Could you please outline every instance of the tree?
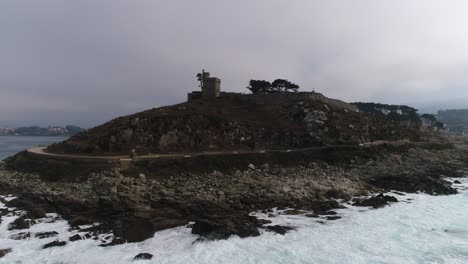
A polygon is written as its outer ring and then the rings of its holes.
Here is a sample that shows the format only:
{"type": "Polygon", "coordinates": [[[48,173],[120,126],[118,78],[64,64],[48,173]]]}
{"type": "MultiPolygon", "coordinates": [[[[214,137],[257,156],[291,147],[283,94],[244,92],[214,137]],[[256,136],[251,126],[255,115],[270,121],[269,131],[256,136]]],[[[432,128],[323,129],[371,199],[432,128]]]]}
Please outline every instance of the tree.
{"type": "Polygon", "coordinates": [[[436,121],[434,127],[435,127],[439,130],[443,129],[445,128],[445,124],[441,123],[443,122],[436,121]]]}
{"type": "Polygon", "coordinates": [[[297,92],[299,88],[300,87],[296,84],[292,83],[285,79],[276,79],[271,85],[271,92],[297,92]]]}
{"type": "Polygon", "coordinates": [[[250,80],[249,85],[247,88],[248,89],[254,94],[261,93],[266,93],[270,92],[271,87],[271,83],[267,81],[263,80],[250,80]]]}
{"type": "Polygon", "coordinates": [[[276,79],[273,83],[263,80],[250,80],[249,85],[247,88],[248,89],[254,94],[261,93],[274,93],[293,92],[297,92],[300,87],[296,84],[292,83],[285,79],[276,79]]]}

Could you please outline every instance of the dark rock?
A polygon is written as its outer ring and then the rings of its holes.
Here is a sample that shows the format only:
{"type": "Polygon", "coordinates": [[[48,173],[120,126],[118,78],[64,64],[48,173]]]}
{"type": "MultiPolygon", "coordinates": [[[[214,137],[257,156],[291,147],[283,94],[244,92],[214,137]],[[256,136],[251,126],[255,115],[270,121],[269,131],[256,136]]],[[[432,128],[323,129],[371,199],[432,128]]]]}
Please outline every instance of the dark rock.
{"type": "Polygon", "coordinates": [[[292,210],[287,210],[282,213],[282,214],[289,215],[298,215],[303,214],[306,212],[299,210],[295,210],[296,209],[292,210]]]}
{"type": "Polygon", "coordinates": [[[435,195],[433,194],[443,195],[456,194],[457,190],[451,187],[450,183],[440,178],[440,176],[414,175],[393,175],[391,176],[386,176],[376,177],[370,180],[368,184],[387,190],[395,190],[403,192],[411,193],[415,193],[419,191],[424,192],[428,194],[435,195]]]}
{"type": "Polygon", "coordinates": [[[321,212],[320,215],[329,216],[333,215],[337,215],[337,212],[333,211],[329,211],[325,212],[321,212]]]}
{"type": "Polygon", "coordinates": [[[398,202],[397,198],[390,196],[379,194],[378,196],[374,196],[370,198],[361,200],[358,200],[352,205],[357,206],[367,207],[380,208],[390,204],[388,203],[390,202],[398,202]]]}
{"type": "Polygon", "coordinates": [[[36,232],[35,237],[41,239],[52,237],[54,237],[58,235],[58,232],[52,231],[48,232],[43,232],[37,233],[36,232]]]}
{"type": "Polygon", "coordinates": [[[12,249],[10,248],[6,248],[8,249],[0,249],[0,258],[2,258],[9,253],[13,252],[12,251],[12,249]]]}
{"type": "Polygon", "coordinates": [[[56,241],[51,242],[44,245],[43,248],[44,249],[46,249],[52,247],[61,247],[66,245],[68,243],[64,241],[60,241],[56,240],[56,241]]]}
{"type": "Polygon", "coordinates": [[[319,218],[319,215],[315,214],[307,214],[304,216],[311,218],[319,218]]]}
{"type": "Polygon", "coordinates": [[[37,208],[33,208],[28,211],[27,216],[28,218],[35,219],[42,218],[46,217],[46,212],[41,208],[35,207],[37,208]]]}
{"type": "Polygon", "coordinates": [[[20,217],[15,220],[9,225],[8,230],[16,230],[27,229],[33,225],[34,223],[35,225],[35,221],[27,219],[24,218],[24,217],[20,217]]]}
{"type": "Polygon", "coordinates": [[[278,234],[284,235],[288,232],[295,229],[293,227],[283,226],[277,225],[273,225],[275,226],[266,226],[264,227],[267,231],[274,232],[278,234]]]}
{"type": "Polygon", "coordinates": [[[382,199],[388,202],[394,202],[394,203],[398,202],[398,199],[397,198],[393,196],[385,195],[382,193],[380,193],[377,197],[382,199]]]}
{"type": "Polygon", "coordinates": [[[454,183],[455,184],[462,184],[459,180],[455,180],[454,183]]]}
{"type": "Polygon", "coordinates": [[[13,235],[10,236],[10,239],[17,240],[21,240],[26,239],[31,237],[31,233],[27,232],[23,232],[13,235]]]}
{"type": "Polygon", "coordinates": [[[76,241],[84,239],[78,234],[75,235],[71,236],[69,239],[69,241],[73,242],[76,241]]]}
{"type": "Polygon", "coordinates": [[[125,238],[129,242],[139,242],[145,240],[154,236],[154,234],[157,230],[153,224],[149,219],[137,218],[124,218],[114,222],[113,229],[116,236],[125,238]]]}
{"type": "Polygon", "coordinates": [[[153,257],[153,255],[148,253],[141,253],[137,255],[136,255],[133,260],[135,261],[136,260],[151,260],[153,257]]]}
{"type": "Polygon", "coordinates": [[[253,236],[259,236],[260,234],[255,224],[247,222],[248,223],[237,223],[235,219],[209,219],[203,219],[196,221],[192,229],[192,234],[197,234],[202,236],[210,240],[226,239],[233,235],[237,235],[242,238],[253,236]]]}
{"type": "Polygon", "coordinates": [[[316,201],[311,201],[307,206],[306,204],[305,209],[312,210],[316,213],[325,212],[329,211],[333,209],[337,209],[341,207],[341,206],[337,201],[333,200],[329,200],[323,201],[318,200],[316,201]]]}
{"type": "Polygon", "coordinates": [[[102,247],[107,247],[117,245],[123,244],[127,242],[124,238],[114,238],[110,243],[104,244],[99,245],[102,247]]]}
{"type": "Polygon", "coordinates": [[[329,189],[325,194],[325,196],[330,198],[341,199],[348,200],[352,197],[350,195],[346,193],[342,190],[334,189],[329,189]]]}
{"type": "Polygon", "coordinates": [[[337,220],[343,218],[339,216],[328,216],[327,215],[326,220],[332,220],[330,221],[334,220],[337,220]]]}

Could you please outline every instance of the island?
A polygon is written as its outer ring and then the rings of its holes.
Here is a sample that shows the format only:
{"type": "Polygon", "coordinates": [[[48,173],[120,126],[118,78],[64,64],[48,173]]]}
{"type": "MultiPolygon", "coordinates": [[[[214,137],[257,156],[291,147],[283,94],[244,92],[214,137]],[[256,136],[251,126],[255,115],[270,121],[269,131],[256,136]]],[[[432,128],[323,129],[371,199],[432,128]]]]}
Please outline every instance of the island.
{"type": "MultiPolygon", "coordinates": [[[[297,85],[283,79],[272,81],[252,80],[248,87],[252,94],[221,92],[221,80],[204,71],[198,75],[202,90],[190,93],[186,102],[117,118],[99,126],[79,133],[64,141],[45,148],[37,148],[19,153],[3,162],[0,172],[0,184],[3,192],[14,193],[18,198],[6,204],[28,211],[12,228],[35,224],[35,219],[55,211],[75,228],[99,222],[99,226],[82,230],[86,239],[96,238],[102,231],[113,232],[113,238],[101,246],[141,241],[153,237],[156,231],[183,226],[200,236],[200,240],[225,239],[235,235],[241,238],[260,235],[260,230],[283,234],[295,228],[290,226],[269,225],[269,221],[255,217],[251,212],[262,212],[275,218],[275,213],[302,215],[322,221],[338,220],[335,209],[345,206],[369,206],[377,209],[399,201],[386,192],[422,192],[433,195],[448,195],[458,192],[445,177],[462,177],[468,169],[467,151],[457,146],[465,144],[463,140],[447,131],[428,115],[422,117],[413,107],[363,102],[353,104],[330,98],[315,92],[299,92],[297,85]]],[[[77,239],[71,238],[66,243],[72,243],[77,239]]]]}

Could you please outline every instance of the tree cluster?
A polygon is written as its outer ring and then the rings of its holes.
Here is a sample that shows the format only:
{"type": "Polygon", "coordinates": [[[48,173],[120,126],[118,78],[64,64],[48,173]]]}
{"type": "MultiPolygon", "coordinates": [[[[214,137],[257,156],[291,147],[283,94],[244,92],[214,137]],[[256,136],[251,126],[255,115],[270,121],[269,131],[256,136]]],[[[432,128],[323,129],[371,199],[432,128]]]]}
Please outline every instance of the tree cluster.
{"type": "Polygon", "coordinates": [[[417,114],[417,109],[408,106],[402,105],[392,105],[376,103],[364,103],[361,102],[357,103],[352,103],[362,112],[364,112],[372,116],[380,118],[384,118],[397,123],[409,122],[413,124],[421,123],[421,119],[418,113],[417,114]]]}
{"type": "Polygon", "coordinates": [[[270,83],[269,81],[261,80],[250,80],[249,85],[247,88],[249,90],[254,94],[261,93],[275,93],[294,92],[298,92],[299,86],[285,79],[277,79],[270,83]]]}

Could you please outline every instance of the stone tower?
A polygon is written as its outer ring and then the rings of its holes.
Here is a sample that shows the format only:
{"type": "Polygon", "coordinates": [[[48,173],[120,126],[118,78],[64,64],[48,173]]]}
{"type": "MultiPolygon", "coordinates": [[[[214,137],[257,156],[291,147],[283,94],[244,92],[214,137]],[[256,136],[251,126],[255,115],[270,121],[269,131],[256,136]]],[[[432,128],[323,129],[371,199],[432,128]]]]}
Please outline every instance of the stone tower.
{"type": "Polygon", "coordinates": [[[220,92],[221,80],[218,78],[214,77],[210,77],[210,73],[203,70],[202,72],[197,75],[199,82],[200,80],[200,85],[202,92],[202,98],[205,99],[212,99],[216,98],[220,96],[220,92]]]}

